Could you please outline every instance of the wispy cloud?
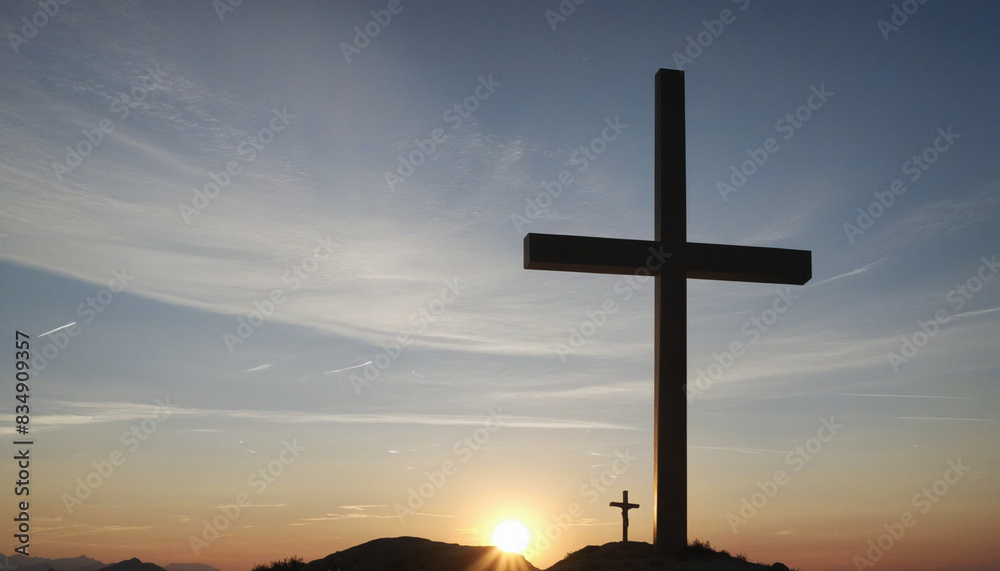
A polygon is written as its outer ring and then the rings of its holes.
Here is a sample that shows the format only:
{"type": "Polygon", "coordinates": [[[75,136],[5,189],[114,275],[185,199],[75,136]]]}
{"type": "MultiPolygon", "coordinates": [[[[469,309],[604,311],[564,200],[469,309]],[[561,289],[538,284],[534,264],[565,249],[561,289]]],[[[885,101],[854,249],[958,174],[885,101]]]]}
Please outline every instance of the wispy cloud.
{"type": "Polygon", "coordinates": [[[788,450],[784,451],[764,449],[752,449],[732,447],[698,446],[694,445],[688,447],[691,449],[711,450],[722,451],[727,451],[748,454],[760,454],[764,453],[775,454],[781,454],[783,455],[788,453],[788,450]]]}
{"type": "Polygon", "coordinates": [[[951,319],[970,317],[988,314],[1000,311],[1000,307],[981,310],[966,312],[954,315],[951,319]]]}
{"type": "Polygon", "coordinates": [[[924,234],[939,239],[944,235],[955,234],[970,226],[989,223],[995,219],[1000,208],[1000,197],[996,194],[995,189],[977,192],[958,200],[950,199],[926,203],[902,216],[897,224],[911,236],[899,236],[899,240],[908,240],[915,234],[924,234]]]}
{"type": "MultiPolygon", "coordinates": [[[[71,412],[33,417],[31,421],[41,427],[71,426],[144,419],[169,410],[171,415],[194,417],[243,419],[288,424],[321,423],[352,424],[381,424],[447,426],[483,426],[483,415],[439,415],[399,412],[361,413],[316,413],[289,411],[206,409],[173,407],[161,408],[153,405],[113,402],[106,403],[61,401],[56,403],[69,411],[82,410],[83,414],[71,412]]],[[[518,428],[561,429],[594,429],[637,430],[635,426],[582,420],[524,416],[512,416],[501,413],[504,426],[518,428]]]]}
{"type": "MultiPolygon", "coordinates": [[[[760,381],[783,385],[790,379],[796,380],[826,373],[863,370],[872,368],[887,367],[884,354],[878,347],[895,338],[875,339],[849,338],[826,331],[818,331],[784,338],[764,339],[742,358],[737,366],[727,370],[716,382],[728,385],[742,381],[760,381]]],[[[720,392],[713,389],[705,392],[706,399],[717,396],[720,392]]],[[[700,361],[694,364],[699,368],[705,365],[700,361]]],[[[754,390],[761,389],[759,383],[754,390]]],[[[734,384],[733,391],[740,385],[734,384]]]]}
{"type": "Polygon", "coordinates": [[[108,402],[104,403],[92,402],[77,402],[55,401],[52,408],[59,407],[65,409],[70,412],[59,414],[44,414],[32,417],[32,424],[38,427],[56,427],[128,421],[150,418],[167,413],[174,414],[183,414],[180,408],[169,406],[162,406],[139,403],[108,402]]]}
{"type": "Polygon", "coordinates": [[[520,400],[537,398],[552,399],[591,399],[611,396],[613,395],[630,396],[645,395],[653,389],[650,381],[630,381],[619,383],[571,388],[562,390],[534,390],[491,393],[490,397],[497,399],[511,399],[520,400]]]}
{"type": "MultiPolygon", "coordinates": [[[[378,514],[353,512],[353,513],[338,514],[336,513],[329,513],[324,516],[311,518],[303,518],[302,521],[334,521],[350,519],[391,519],[401,517],[398,515],[386,515],[378,514]]],[[[439,516],[443,518],[447,516],[439,516]]]]}
{"type": "Polygon", "coordinates": [[[242,508],[248,507],[251,508],[274,508],[285,507],[288,505],[284,503],[274,504],[260,504],[253,503],[246,505],[230,504],[214,506],[219,509],[225,509],[237,507],[242,508]]]}
{"type": "MultiPolygon", "coordinates": [[[[327,513],[322,516],[309,518],[299,518],[301,522],[334,521],[360,519],[391,519],[400,518],[402,515],[393,513],[389,514],[364,513],[355,511],[351,513],[327,513]]],[[[419,515],[427,517],[446,518],[456,517],[453,515],[427,513],[419,512],[407,512],[407,515],[419,515]]],[[[385,508],[384,512],[389,509],[387,505],[374,505],[369,507],[385,508]]],[[[352,509],[359,506],[341,506],[341,508],[352,509]]]]}
{"type": "Polygon", "coordinates": [[[943,421],[958,421],[981,422],[992,422],[996,419],[974,418],[941,417],[891,417],[895,420],[920,420],[943,421]]]}
{"type": "Polygon", "coordinates": [[[73,525],[50,527],[39,527],[36,531],[44,532],[52,537],[59,538],[91,534],[111,533],[115,534],[128,531],[137,531],[154,528],[151,526],[135,526],[105,525],[73,524],[73,525]]]}
{"type": "Polygon", "coordinates": [[[807,284],[806,287],[814,287],[826,284],[836,280],[860,274],[865,272],[873,268],[888,259],[887,257],[883,257],[873,262],[869,263],[862,267],[813,283],[807,284]]]}
{"type": "Polygon", "coordinates": [[[965,400],[973,400],[969,397],[957,397],[945,396],[923,395],[884,394],[864,393],[839,393],[832,393],[834,394],[844,396],[867,397],[905,398],[934,399],[965,400]]]}

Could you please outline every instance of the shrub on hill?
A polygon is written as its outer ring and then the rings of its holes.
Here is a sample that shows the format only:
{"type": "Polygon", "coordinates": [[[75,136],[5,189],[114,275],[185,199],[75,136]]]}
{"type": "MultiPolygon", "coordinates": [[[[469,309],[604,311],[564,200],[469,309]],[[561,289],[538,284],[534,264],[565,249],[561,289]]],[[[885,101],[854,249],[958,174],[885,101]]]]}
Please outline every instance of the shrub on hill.
{"type": "Polygon", "coordinates": [[[274,560],[267,564],[255,564],[251,569],[251,571],[295,571],[305,565],[304,560],[300,557],[295,556],[282,559],[274,560]]]}

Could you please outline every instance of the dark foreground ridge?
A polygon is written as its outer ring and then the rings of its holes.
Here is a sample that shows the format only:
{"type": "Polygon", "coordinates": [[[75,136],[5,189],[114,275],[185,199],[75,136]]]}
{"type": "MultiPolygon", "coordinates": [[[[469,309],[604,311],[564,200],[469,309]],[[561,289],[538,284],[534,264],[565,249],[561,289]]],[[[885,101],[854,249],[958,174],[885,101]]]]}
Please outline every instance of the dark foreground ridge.
{"type": "MultiPolygon", "coordinates": [[[[466,546],[439,542],[413,537],[376,539],[311,562],[295,571],[540,571],[519,555],[506,553],[493,546],[466,546]]],[[[785,565],[778,563],[769,566],[750,562],[741,556],[733,557],[724,551],[720,552],[712,550],[709,544],[697,542],[679,557],[667,557],[658,555],[651,544],[639,542],[615,542],[599,546],[589,546],[571,554],[545,571],[789,571],[785,565]]]]}
{"type": "MultiPolygon", "coordinates": [[[[272,566],[259,566],[262,570],[279,571],[540,571],[520,555],[506,553],[493,546],[466,546],[413,537],[398,537],[373,540],[304,564],[301,559],[272,562],[272,566]]],[[[544,571],[790,571],[781,563],[766,565],[748,562],[744,556],[733,557],[726,552],[712,550],[710,544],[696,541],[679,557],[666,557],[658,555],[651,544],[631,541],[609,543],[599,546],[589,546],[567,555],[564,559],[544,571]]],[[[164,568],[134,558],[109,565],[85,557],[55,560],[10,556],[8,569],[39,571],[219,571],[204,564],[171,564],[164,568]],[[27,564],[21,568],[16,563],[27,564]]]]}
{"type": "Polygon", "coordinates": [[[712,550],[709,544],[702,544],[697,542],[678,557],[658,555],[653,545],[648,543],[630,541],[626,543],[618,542],[608,543],[601,546],[588,546],[568,555],[561,561],[550,567],[545,571],[766,571],[789,571],[788,567],[781,563],[770,565],[749,562],[743,557],[734,557],[724,551],[720,552],[712,550]]]}
{"type": "Polygon", "coordinates": [[[310,562],[296,571],[377,571],[539,571],[520,555],[507,553],[493,546],[466,546],[439,542],[413,537],[398,537],[377,539],[330,555],[324,558],[310,562]]]}

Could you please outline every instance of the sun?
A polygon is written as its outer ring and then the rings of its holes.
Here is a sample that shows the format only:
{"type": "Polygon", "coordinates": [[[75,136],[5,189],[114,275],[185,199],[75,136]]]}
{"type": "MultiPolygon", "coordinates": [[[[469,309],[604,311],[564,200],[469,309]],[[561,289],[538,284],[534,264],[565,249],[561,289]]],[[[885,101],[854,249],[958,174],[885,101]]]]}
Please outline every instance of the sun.
{"type": "Polygon", "coordinates": [[[494,545],[504,551],[515,553],[519,553],[525,550],[528,546],[530,542],[530,532],[523,524],[515,520],[507,520],[497,525],[493,532],[492,539],[494,545]]]}

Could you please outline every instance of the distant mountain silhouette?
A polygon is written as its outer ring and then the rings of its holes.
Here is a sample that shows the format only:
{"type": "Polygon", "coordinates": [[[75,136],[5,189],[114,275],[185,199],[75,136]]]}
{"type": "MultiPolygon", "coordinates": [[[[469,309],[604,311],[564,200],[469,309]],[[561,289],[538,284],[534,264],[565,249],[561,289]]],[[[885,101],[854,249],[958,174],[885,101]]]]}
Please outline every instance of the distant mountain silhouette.
{"type": "Polygon", "coordinates": [[[338,552],[307,564],[299,571],[391,571],[539,571],[520,555],[511,554],[491,546],[466,546],[439,542],[413,537],[400,537],[378,539],[338,552]]]}
{"type": "Polygon", "coordinates": [[[166,571],[161,567],[152,563],[145,563],[136,558],[132,558],[103,568],[98,571],[166,571]]]}
{"type": "Polygon", "coordinates": [[[10,567],[18,571],[101,571],[105,569],[114,568],[118,571],[130,571],[134,568],[137,571],[221,571],[217,568],[209,565],[198,563],[172,563],[162,568],[150,563],[144,563],[135,558],[112,565],[84,556],[69,558],[50,559],[41,557],[28,557],[17,555],[6,557],[0,553],[0,558],[4,558],[10,567]],[[143,567],[136,567],[132,562],[137,562],[143,567]],[[125,566],[126,562],[131,565],[125,566]]]}
{"type": "Polygon", "coordinates": [[[107,566],[107,564],[97,560],[84,556],[80,556],[72,558],[49,559],[40,557],[27,557],[19,555],[13,555],[6,559],[11,567],[17,567],[16,571],[47,571],[50,569],[57,571],[93,571],[107,566]]]}

